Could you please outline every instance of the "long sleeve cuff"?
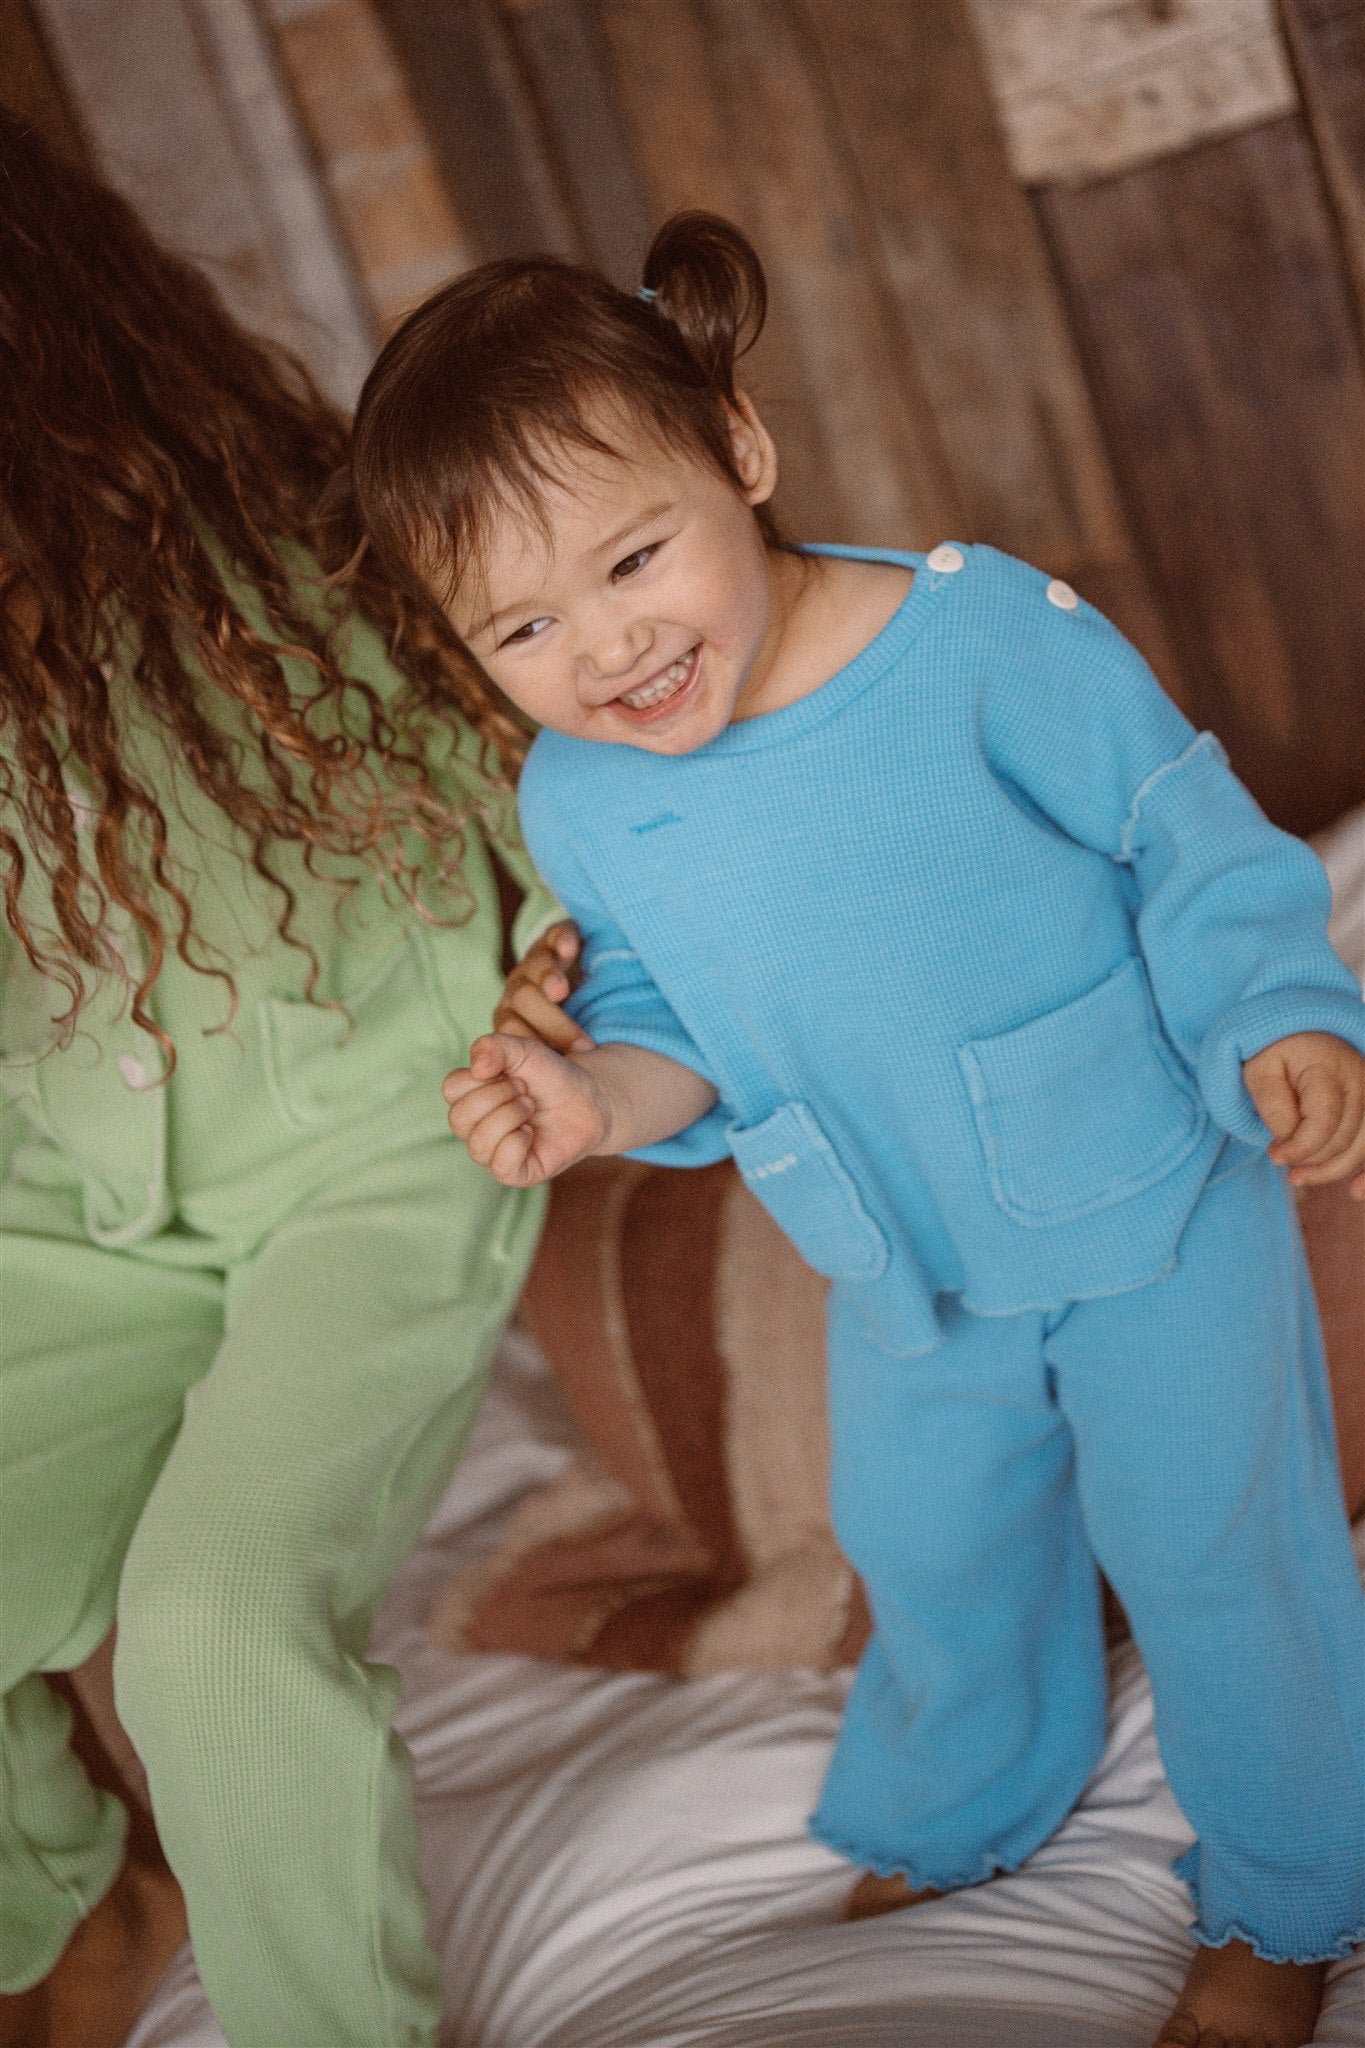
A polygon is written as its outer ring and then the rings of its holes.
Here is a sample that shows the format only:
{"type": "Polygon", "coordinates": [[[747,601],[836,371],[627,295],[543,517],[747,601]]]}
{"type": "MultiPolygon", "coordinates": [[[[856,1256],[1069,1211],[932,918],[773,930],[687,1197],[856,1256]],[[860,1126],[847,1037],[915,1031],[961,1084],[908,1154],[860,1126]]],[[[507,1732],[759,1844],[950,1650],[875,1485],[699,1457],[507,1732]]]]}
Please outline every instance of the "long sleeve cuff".
{"type": "MultiPolygon", "coordinates": [[[[616,994],[610,1000],[594,1001],[594,989],[602,985],[591,976],[566,1006],[575,1019],[596,1042],[634,1045],[659,1054],[708,1078],[694,1044],[662,1000],[627,1000],[616,994]]],[[[678,1167],[692,1167],[710,1164],[729,1156],[727,1133],[732,1116],[719,1102],[693,1124],[668,1138],[625,1155],[652,1163],[678,1167]]]]}
{"type": "Polygon", "coordinates": [[[1202,1096],[1214,1120],[1237,1140],[1263,1149],[1270,1143],[1270,1134],[1256,1110],[1241,1074],[1244,1062],[1268,1046],[1294,1033],[1316,1031],[1340,1037],[1365,1055],[1365,1003],[1346,991],[1287,989],[1263,993],[1239,1003],[1210,1031],[1199,1053],[1197,1076],[1202,1096]]]}

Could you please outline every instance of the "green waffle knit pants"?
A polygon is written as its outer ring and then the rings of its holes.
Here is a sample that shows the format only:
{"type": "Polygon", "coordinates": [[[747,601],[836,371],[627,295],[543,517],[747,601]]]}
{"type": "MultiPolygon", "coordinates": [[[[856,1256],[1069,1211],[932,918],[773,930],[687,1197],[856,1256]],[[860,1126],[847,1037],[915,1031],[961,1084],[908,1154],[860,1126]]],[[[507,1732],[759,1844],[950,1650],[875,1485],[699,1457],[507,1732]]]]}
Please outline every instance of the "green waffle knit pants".
{"type": "Polygon", "coordinates": [[[146,1765],[164,1847],[185,1891],[196,1955],[209,1998],[232,2048],[426,2048],[441,2005],[437,1963],[426,1944],[409,1759],[391,1729],[397,1675],[364,1659],[368,1628],[378,1600],[449,1478],[477,1408],[489,1356],[518,1292],[542,1213],[540,1199],[502,1189],[444,1135],[357,1163],[277,1210],[250,1244],[177,1226],[130,1251],[97,1249],[84,1233],[77,1185],[53,1149],[39,1146],[4,1185],[0,1277],[0,1990],[37,1982],[117,1874],[124,1810],[89,1784],[67,1745],[67,1711],[38,1674],[80,1663],[117,1617],[119,1709],[146,1765]]]}

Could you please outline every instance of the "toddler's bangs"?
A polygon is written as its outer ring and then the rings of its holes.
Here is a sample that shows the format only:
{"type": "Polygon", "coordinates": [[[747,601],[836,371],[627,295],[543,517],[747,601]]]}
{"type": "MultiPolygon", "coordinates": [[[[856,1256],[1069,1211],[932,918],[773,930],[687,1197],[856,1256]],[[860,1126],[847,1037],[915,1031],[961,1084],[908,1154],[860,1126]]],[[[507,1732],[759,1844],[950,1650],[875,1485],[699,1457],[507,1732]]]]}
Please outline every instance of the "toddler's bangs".
{"type": "Polygon", "coordinates": [[[411,434],[394,437],[375,499],[366,503],[366,524],[382,556],[409,564],[442,603],[448,605],[470,576],[481,577],[493,527],[503,516],[547,546],[553,535],[546,494],[567,484],[573,455],[582,454],[609,462],[629,462],[636,435],[673,452],[689,444],[700,459],[715,461],[715,451],[702,443],[690,422],[632,401],[620,388],[600,385],[565,386],[535,394],[536,403],[493,396],[481,406],[453,407],[441,417],[415,406],[411,434]]]}
{"type": "Polygon", "coordinates": [[[734,361],[761,328],[765,299],[761,267],[739,231],[709,215],[680,215],[659,231],[646,262],[646,291],[628,294],[594,272],[550,258],[508,259],[482,266],[447,285],[410,316],[385,345],[362,391],[354,424],[352,464],[358,506],[373,544],[388,564],[414,572],[447,602],[485,549],[494,519],[506,510],[547,539],[546,489],[564,480],[564,456],[572,451],[625,460],[638,430],[668,452],[693,454],[737,484],[727,409],[735,403],[734,361]]]}

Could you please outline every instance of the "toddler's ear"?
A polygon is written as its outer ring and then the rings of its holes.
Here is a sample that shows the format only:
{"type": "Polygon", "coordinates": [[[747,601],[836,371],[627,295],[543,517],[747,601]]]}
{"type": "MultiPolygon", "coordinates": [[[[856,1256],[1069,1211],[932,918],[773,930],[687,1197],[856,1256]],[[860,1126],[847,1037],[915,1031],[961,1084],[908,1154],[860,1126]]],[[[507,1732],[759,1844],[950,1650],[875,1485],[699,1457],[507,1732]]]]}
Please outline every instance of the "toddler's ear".
{"type": "Polygon", "coordinates": [[[755,507],[770,499],[776,487],[778,466],[776,450],[772,439],[747,394],[737,391],[735,404],[728,408],[732,452],[746,502],[755,507]]]}

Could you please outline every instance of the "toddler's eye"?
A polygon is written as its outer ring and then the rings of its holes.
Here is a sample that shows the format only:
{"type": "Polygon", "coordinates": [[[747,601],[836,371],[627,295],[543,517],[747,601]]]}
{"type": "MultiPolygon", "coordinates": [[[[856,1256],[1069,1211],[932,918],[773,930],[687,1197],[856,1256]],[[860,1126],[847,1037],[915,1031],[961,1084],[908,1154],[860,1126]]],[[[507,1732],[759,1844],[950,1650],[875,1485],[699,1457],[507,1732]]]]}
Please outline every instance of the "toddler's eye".
{"type": "Polygon", "coordinates": [[[657,550],[659,544],[651,544],[636,551],[616,564],[611,573],[614,581],[623,579],[637,572],[657,550]]]}
{"type": "Polygon", "coordinates": [[[547,618],[539,618],[528,622],[507,636],[499,643],[500,647],[528,641],[537,635],[549,622],[547,618]]]}

